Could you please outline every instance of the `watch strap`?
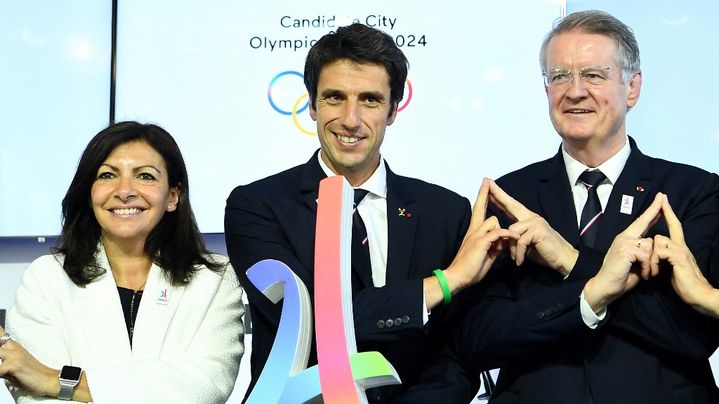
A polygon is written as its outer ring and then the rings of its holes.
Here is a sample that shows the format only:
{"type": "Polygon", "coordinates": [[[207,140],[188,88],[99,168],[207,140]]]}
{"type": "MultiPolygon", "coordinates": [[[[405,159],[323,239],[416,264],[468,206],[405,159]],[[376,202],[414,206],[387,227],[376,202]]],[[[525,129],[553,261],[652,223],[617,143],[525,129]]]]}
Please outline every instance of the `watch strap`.
{"type": "Polygon", "coordinates": [[[58,399],[67,401],[71,400],[75,389],[79,382],[82,372],[81,368],[70,366],[64,366],[60,373],[59,378],[60,389],[58,395],[58,399]]]}

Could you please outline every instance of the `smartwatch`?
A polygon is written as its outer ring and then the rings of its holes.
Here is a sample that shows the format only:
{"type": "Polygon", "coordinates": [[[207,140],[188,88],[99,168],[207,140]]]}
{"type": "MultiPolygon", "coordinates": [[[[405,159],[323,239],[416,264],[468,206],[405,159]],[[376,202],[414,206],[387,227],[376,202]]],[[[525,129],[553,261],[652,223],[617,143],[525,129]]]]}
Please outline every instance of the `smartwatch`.
{"type": "Polygon", "coordinates": [[[57,398],[61,400],[72,400],[73,393],[75,388],[78,384],[82,373],[82,369],[78,367],[70,366],[63,366],[59,376],[60,390],[57,398]]]}

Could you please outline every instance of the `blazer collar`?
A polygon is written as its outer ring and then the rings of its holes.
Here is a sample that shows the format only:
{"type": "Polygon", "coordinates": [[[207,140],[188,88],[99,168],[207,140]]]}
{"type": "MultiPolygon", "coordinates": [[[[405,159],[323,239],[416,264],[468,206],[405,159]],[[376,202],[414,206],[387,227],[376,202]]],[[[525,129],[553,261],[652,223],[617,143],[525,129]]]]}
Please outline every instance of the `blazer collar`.
{"type": "Polygon", "coordinates": [[[579,231],[577,227],[574,203],[571,188],[564,163],[560,146],[559,151],[551,159],[547,160],[547,164],[540,164],[538,196],[542,212],[536,212],[545,218],[552,226],[559,233],[571,244],[575,246],[579,244],[579,231]]]}
{"type": "Polygon", "coordinates": [[[648,196],[656,194],[655,186],[652,173],[652,159],[644,155],[638,148],[634,139],[630,137],[631,153],[623,170],[613,188],[602,218],[598,223],[599,229],[596,247],[602,250],[607,250],[615,236],[635,220],[646,208],[651,201],[648,196]]]}
{"type": "MultiPolygon", "coordinates": [[[[388,251],[386,283],[391,284],[407,279],[409,272],[410,264],[414,243],[417,221],[421,219],[420,215],[412,210],[416,198],[411,188],[394,173],[385,160],[385,166],[387,173],[387,209],[388,231],[388,251]]],[[[300,177],[300,191],[303,195],[304,202],[312,211],[316,213],[319,182],[326,177],[319,164],[319,150],[317,150],[307,163],[302,167],[300,177]]],[[[364,284],[371,285],[371,279],[364,274],[359,274],[364,284]]]]}
{"type": "Polygon", "coordinates": [[[319,164],[319,148],[309,160],[307,163],[302,166],[300,174],[300,180],[299,189],[305,204],[314,212],[316,213],[319,183],[322,179],[326,178],[326,176],[319,164]]]}
{"type": "MultiPolygon", "coordinates": [[[[602,218],[597,224],[599,228],[598,237],[595,247],[599,250],[606,251],[616,235],[623,230],[646,208],[647,196],[653,194],[651,159],[640,152],[634,139],[629,137],[631,153],[617,181],[614,185],[602,218]],[[630,214],[621,213],[622,200],[631,200],[632,208],[630,214]]],[[[576,224],[575,210],[571,188],[560,149],[557,154],[540,167],[539,177],[540,181],[539,190],[539,198],[542,209],[541,215],[569,242],[573,245],[579,245],[579,231],[576,224]]]]}
{"type": "Polygon", "coordinates": [[[152,264],[138,312],[133,337],[133,344],[131,350],[118,290],[103,247],[99,244],[96,259],[99,266],[106,272],[85,287],[73,288],[73,299],[79,325],[86,338],[86,345],[93,363],[107,365],[126,362],[132,359],[155,358],[159,355],[164,335],[181,299],[184,288],[173,288],[158,265],[152,264]],[[165,299],[160,299],[161,292],[165,292],[165,299]]]}
{"type": "Polygon", "coordinates": [[[414,211],[416,197],[412,191],[401,178],[392,172],[388,164],[386,164],[387,174],[387,206],[388,240],[386,283],[393,284],[408,279],[412,254],[414,250],[414,242],[418,221],[423,219],[421,213],[430,214],[432,212],[418,212],[414,211]]]}

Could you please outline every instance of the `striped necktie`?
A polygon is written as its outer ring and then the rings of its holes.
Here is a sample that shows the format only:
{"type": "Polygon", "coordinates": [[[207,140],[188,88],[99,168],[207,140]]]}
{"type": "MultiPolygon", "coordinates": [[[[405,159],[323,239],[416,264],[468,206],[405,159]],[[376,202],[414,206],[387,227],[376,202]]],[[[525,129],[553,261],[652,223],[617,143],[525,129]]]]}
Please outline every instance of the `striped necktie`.
{"type": "Polygon", "coordinates": [[[588,193],[587,200],[582,211],[580,223],[580,237],[584,245],[590,247],[594,247],[598,231],[596,223],[602,215],[602,209],[596,189],[599,184],[607,178],[600,170],[586,170],[580,175],[579,180],[587,189],[588,193]]]}
{"type": "Polygon", "coordinates": [[[363,199],[367,195],[369,191],[358,188],[354,190],[354,205],[352,225],[352,262],[358,274],[362,274],[371,278],[371,265],[369,249],[369,245],[367,231],[365,224],[359,213],[358,206],[363,199]]]}

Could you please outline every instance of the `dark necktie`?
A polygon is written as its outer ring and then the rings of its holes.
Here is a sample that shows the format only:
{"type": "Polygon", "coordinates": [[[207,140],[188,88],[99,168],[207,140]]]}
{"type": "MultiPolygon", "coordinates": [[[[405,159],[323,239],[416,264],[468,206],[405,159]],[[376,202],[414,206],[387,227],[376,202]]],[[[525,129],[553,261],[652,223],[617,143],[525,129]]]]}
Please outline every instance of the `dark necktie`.
{"type": "Polygon", "coordinates": [[[354,206],[352,226],[352,262],[355,269],[359,274],[369,275],[371,281],[371,267],[369,249],[369,245],[366,227],[359,213],[358,208],[359,204],[369,191],[358,188],[354,190],[354,206]]]}
{"type": "Polygon", "coordinates": [[[606,177],[600,170],[586,170],[579,177],[580,182],[587,187],[588,195],[587,200],[582,211],[580,225],[580,237],[584,246],[594,247],[598,230],[596,224],[602,214],[602,209],[597,192],[596,188],[606,177]]]}

